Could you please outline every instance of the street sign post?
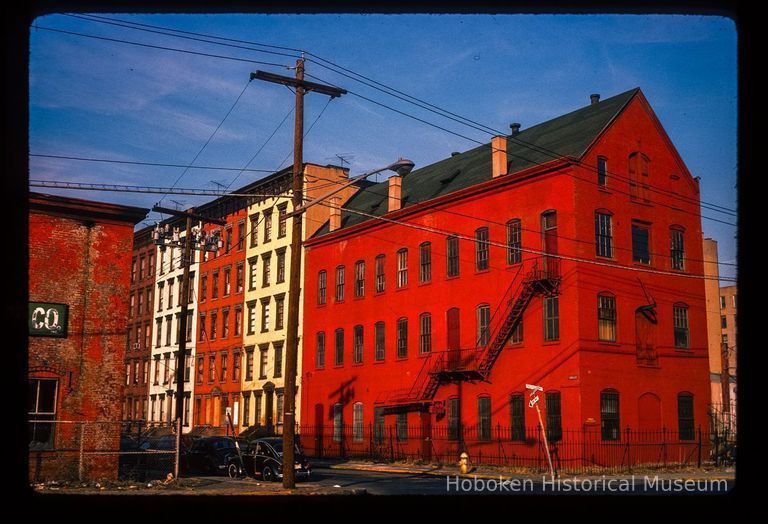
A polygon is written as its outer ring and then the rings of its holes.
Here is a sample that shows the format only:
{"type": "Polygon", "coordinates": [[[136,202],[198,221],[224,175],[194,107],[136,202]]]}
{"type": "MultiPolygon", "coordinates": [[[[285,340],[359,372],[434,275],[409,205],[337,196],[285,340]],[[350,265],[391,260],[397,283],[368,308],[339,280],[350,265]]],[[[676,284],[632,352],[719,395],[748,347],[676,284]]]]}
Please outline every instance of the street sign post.
{"type": "Polygon", "coordinates": [[[550,471],[550,475],[554,477],[554,471],[548,444],[546,429],[543,421],[538,403],[540,399],[538,395],[539,392],[543,391],[543,387],[536,385],[526,384],[527,389],[531,390],[530,396],[529,407],[536,409],[540,426],[542,427],[543,433],[544,443],[550,471]]]}

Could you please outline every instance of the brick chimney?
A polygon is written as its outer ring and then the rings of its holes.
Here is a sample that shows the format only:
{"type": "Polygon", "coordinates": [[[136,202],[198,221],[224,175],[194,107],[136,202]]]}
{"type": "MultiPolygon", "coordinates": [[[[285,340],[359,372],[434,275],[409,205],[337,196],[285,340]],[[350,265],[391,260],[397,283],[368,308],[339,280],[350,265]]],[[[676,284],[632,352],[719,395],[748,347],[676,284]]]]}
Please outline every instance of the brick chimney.
{"type": "Polygon", "coordinates": [[[491,142],[492,152],[492,177],[495,178],[499,176],[507,174],[508,167],[507,166],[507,139],[503,136],[494,136],[491,142]]]}
{"type": "Polygon", "coordinates": [[[387,211],[389,212],[401,209],[402,205],[402,177],[398,175],[391,175],[388,180],[388,204],[387,211]]]}
{"type": "Polygon", "coordinates": [[[341,224],[341,220],[340,197],[336,196],[330,198],[330,208],[329,231],[332,232],[340,228],[341,224]]]}

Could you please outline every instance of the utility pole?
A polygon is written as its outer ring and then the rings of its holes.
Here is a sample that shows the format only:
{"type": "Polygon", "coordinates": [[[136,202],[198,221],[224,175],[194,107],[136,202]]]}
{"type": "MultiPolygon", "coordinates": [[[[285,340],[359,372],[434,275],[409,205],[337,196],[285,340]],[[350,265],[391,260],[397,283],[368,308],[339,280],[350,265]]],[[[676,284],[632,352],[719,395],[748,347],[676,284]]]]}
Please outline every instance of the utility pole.
{"type": "MultiPolygon", "coordinates": [[[[186,338],[189,297],[189,288],[191,257],[190,256],[192,248],[199,249],[197,245],[192,244],[192,228],[193,219],[198,221],[226,225],[226,221],[208,218],[195,214],[193,209],[183,212],[154,205],[153,211],[169,214],[186,218],[185,231],[185,237],[183,243],[181,262],[183,269],[181,288],[179,292],[181,296],[181,308],[179,322],[179,341],[176,364],[176,378],[177,382],[175,418],[177,422],[176,449],[176,469],[175,474],[177,479],[179,473],[178,469],[184,409],[184,383],[186,368],[186,338]]],[[[166,239],[159,227],[155,231],[155,242],[159,245],[165,245],[166,239]]],[[[209,249],[213,245],[209,242],[204,245],[204,249],[209,249]]],[[[217,249],[221,238],[215,239],[217,249]]]]}
{"type": "MultiPolygon", "coordinates": [[[[295,414],[296,380],[299,336],[298,329],[301,283],[302,238],[303,232],[302,223],[303,217],[301,213],[293,215],[291,247],[285,364],[283,426],[283,487],[288,488],[295,488],[295,414]]],[[[296,61],[295,78],[288,77],[260,71],[251,74],[251,80],[258,79],[294,87],[295,91],[295,117],[292,192],[292,200],[294,211],[303,205],[303,144],[304,96],[307,91],[315,91],[335,98],[347,93],[345,89],[304,81],[304,55],[296,61]]]]}

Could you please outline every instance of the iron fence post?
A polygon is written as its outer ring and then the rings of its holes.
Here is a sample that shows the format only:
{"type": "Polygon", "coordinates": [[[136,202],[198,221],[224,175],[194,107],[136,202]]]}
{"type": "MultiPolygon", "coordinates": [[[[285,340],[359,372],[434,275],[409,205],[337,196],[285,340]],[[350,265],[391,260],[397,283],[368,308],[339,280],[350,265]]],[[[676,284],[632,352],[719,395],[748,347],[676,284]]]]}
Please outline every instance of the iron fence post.
{"type": "Polygon", "coordinates": [[[85,424],[84,422],[79,422],[80,430],[79,434],[80,438],[79,452],[78,475],[79,481],[82,482],[84,478],[84,446],[85,438],[84,434],[85,424]]]}
{"type": "Polygon", "coordinates": [[[701,427],[699,424],[698,431],[698,446],[697,467],[701,469],[702,453],[702,434],[701,427]]]}

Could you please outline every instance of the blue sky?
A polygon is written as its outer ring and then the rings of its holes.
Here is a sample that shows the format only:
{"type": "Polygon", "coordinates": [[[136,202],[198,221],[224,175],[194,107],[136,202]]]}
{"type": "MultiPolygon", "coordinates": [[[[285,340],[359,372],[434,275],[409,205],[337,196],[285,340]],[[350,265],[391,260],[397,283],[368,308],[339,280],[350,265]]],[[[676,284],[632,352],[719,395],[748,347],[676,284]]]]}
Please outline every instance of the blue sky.
{"type": "MultiPolygon", "coordinates": [[[[372,79],[493,128],[507,132],[510,122],[521,122],[523,129],[588,104],[591,92],[606,98],[638,86],[642,89],[693,175],[701,177],[702,201],[736,210],[737,144],[737,35],[734,23],[728,18],[674,15],[240,15],[151,15],[109,14],[111,18],[305,50],[372,79]]],[[[212,134],[257,68],[291,76],[289,69],[122,44],[32,28],[30,33],[30,153],[188,165],[212,134]]],[[[346,155],[353,175],[386,165],[400,157],[410,158],[419,168],[477,144],[408,118],[351,95],[331,100],[313,93],[306,99],[305,124],[307,128],[322,114],[304,143],[304,161],[338,164],[337,154],[346,155]]],[[[264,146],[248,168],[273,170],[291,164],[293,116],[289,117],[268,143],[264,144],[293,106],[293,94],[283,86],[254,80],[194,165],[242,167],[264,146]]],[[[30,157],[30,179],[171,186],[184,169],[136,166],[30,157]]],[[[60,15],[36,18],[34,25],[117,39],[293,66],[296,59],[171,37],[60,15]]],[[[486,143],[491,136],[412,106],[309,62],[306,73],[486,143]]],[[[736,227],[703,219],[704,235],[718,240],[721,262],[736,263],[736,227]]],[[[238,172],[189,169],[178,187],[212,189],[231,183],[238,172]]],[[[151,194],[78,192],[49,189],[54,193],[149,207],[161,198],[151,194]]],[[[170,195],[163,203],[173,207],[172,198],[187,207],[206,201],[204,197],[170,195]]],[[[265,174],[244,172],[231,187],[237,188],[265,174]]],[[[736,218],[706,210],[704,215],[731,223],[736,218]]],[[[735,276],[734,266],[720,266],[721,276],[735,276]]]]}

